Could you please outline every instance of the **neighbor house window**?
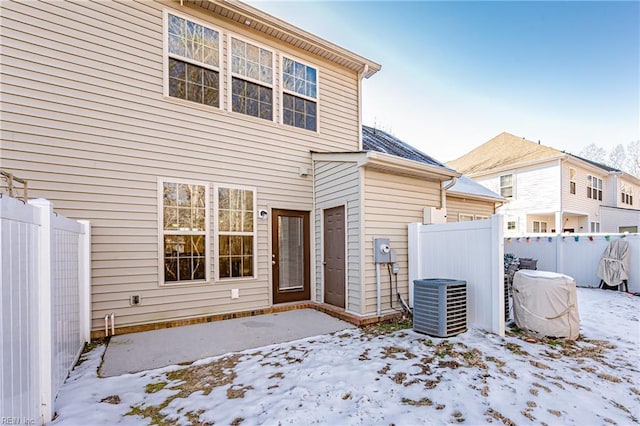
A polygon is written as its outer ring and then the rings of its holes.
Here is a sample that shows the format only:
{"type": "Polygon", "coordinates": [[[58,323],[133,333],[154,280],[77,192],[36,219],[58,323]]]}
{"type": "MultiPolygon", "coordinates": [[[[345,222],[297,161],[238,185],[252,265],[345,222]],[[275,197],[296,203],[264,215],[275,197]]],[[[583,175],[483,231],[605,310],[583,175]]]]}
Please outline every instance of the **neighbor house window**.
{"type": "Polygon", "coordinates": [[[219,82],[220,68],[220,33],[211,28],[173,14],[167,13],[168,92],[168,96],[216,107],[220,107],[220,87],[219,82]]]}
{"type": "Polygon", "coordinates": [[[266,49],[234,37],[230,37],[231,51],[231,110],[240,113],[268,120],[273,120],[273,53],[266,49]]]}
{"type": "Polygon", "coordinates": [[[289,125],[309,130],[317,130],[317,69],[289,58],[283,57],[282,77],[283,99],[283,123],[289,125]]]}
{"type": "Polygon", "coordinates": [[[474,220],[474,216],[470,214],[466,214],[460,213],[459,216],[459,221],[472,221],[474,220]]]}
{"type": "Polygon", "coordinates": [[[533,232],[536,233],[542,233],[547,232],[547,222],[541,221],[533,221],[533,232]]]}
{"type": "Polygon", "coordinates": [[[255,230],[256,226],[255,193],[254,189],[243,189],[224,187],[218,187],[217,192],[217,198],[216,202],[217,208],[218,254],[218,270],[220,279],[255,277],[255,230]]]}
{"type": "Polygon", "coordinates": [[[500,193],[503,197],[508,198],[513,196],[513,174],[509,174],[507,175],[500,176],[500,193]]]}
{"type": "Polygon", "coordinates": [[[570,194],[576,194],[576,170],[573,168],[569,168],[569,186],[570,194]]]}
{"type": "Polygon", "coordinates": [[[590,222],[590,232],[594,232],[596,233],[600,232],[600,223],[598,222],[590,222]]]}
{"type": "Polygon", "coordinates": [[[191,182],[179,182],[159,181],[159,188],[161,233],[163,281],[168,283],[208,281],[208,208],[209,191],[207,184],[191,182]]]}
{"type": "Polygon", "coordinates": [[[633,205],[633,198],[632,191],[631,187],[627,186],[628,185],[623,184],[621,190],[621,202],[624,204],[633,205]]]}
{"type": "Polygon", "coordinates": [[[507,224],[507,229],[510,230],[516,230],[516,221],[508,221],[507,224]]]}
{"type": "Polygon", "coordinates": [[[489,216],[485,215],[475,215],[475,220],[485,220],[489,219],[489,216]]]}
{"type": "Polygon", "coordinates": [[[587,178],[587,197],[596,200],[602,201],[602,190],[603,186],[602,183],[602,179],[598,178],[594,176],[588,175],[587,178]]]}

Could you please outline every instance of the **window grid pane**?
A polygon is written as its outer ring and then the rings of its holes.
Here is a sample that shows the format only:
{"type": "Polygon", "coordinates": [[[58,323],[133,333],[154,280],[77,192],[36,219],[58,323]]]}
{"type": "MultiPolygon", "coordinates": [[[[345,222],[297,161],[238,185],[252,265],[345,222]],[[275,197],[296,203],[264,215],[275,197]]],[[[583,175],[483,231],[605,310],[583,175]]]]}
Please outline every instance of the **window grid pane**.
{"type": "Polygon", "coordinates": [[[215,67],[219,67],[219,45],[220,47],[219,32],[175,15],[169,14],[168,19],[169,23],[168,28],[169,44],[168,49],[170,54],[178,55],[201,63],[207,65],[215,67]]]}
{"type": "Polygon", "coordinates": [[[271,51],[262,48],[232,37],[231,41],[232,47],[231,52],[232,72],[239,75],[270,85],[273,83],[273,55],[271,51]]]}
{"type": "Polygon", "coordinates": [[[317,99],[317,72],[315,68],[308,66],[289,58],[285,57],[283,59],[283,69],[282,73],[283,77],[283,89],[292,92],[315,99],[317,99]]]}
{"type": "Polygon", "coordinates": [[[254,273],[254,219],[255,215],[254,206],[254,191],[242,189],[218,188],[218,253],[219,257],[218,261],[219,273],[219,278],[231,278],[252,277],[254,273]]]}
{"type": "Polygon", "coordinates": [[[162,187],[163,231],[164,271],[164,282],[197,281],[206,280],[206,223],[207,211],[206,188],[202,185],[164,182],[162,187]]]}
{"type": "Polygon", "coordinates": [[[283,93],[283,123],[289,125],[309,130],[315,131],[317,127],[316,103],[314,102],[285,93],[283,93]]]}
{"type": "Polygon", "coordinates": [[[273,106],[272,89],[234,77],[232,79],[232,111],[241,113],[269,120],[273,120],[273,106]]]}

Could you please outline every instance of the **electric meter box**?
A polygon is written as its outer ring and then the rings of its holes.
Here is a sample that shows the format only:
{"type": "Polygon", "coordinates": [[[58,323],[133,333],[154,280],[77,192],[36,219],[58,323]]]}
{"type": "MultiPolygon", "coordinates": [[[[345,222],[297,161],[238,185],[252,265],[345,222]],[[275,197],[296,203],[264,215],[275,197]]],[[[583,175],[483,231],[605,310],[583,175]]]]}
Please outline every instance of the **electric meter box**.
{"type": "Polygon", "coordinates": [[[391,257],[391,253],[390,242],[389,238],[374,238],[374,261],[376,264],[385,263],[392,263],[391,257]]]}

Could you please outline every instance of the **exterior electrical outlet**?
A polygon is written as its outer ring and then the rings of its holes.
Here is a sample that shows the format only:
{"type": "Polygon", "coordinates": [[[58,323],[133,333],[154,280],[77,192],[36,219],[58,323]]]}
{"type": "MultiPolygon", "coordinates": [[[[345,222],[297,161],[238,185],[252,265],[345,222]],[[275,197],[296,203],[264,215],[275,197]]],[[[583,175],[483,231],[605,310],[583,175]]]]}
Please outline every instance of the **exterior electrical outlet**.
{"type": "Polygon", "coordinates": [[[387,263],[391,263],[391,253],[390,242],[389,238],[374,238],[374,261],[376,264],[387,263]]]}

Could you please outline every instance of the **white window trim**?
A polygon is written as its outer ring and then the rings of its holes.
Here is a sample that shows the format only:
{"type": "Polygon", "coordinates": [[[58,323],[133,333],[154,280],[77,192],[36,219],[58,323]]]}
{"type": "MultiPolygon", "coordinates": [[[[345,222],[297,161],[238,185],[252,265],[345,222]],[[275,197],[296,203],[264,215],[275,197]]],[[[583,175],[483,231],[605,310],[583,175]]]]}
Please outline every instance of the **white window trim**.
{"type": "Polygon", "coordinates": [[[280,118],[278,122],[281,125],[286,126],[287,129],[292,128],[302,131],[320,133],[320,67],[310,62],[301,59],[296,56],[282,52],[278,55],[280,56],[279,65],[279,80],[278,80],[280,96],[279,97],[279,112],[280,118]],[[283,63],[285,57],[300,63],[306,66],[313,67],[316,71],[316,98],[312,98],[289,90],[285,90],[283,83],[284,74],[283,70],[284,65],[283,63]],[[315,131],[285,124],[283,121],[283,93],[285,93],[305,99],[316,103],[316,127],[315,131]]]}
{"type": "Polygon", "coordinates": [[[596,194],[600,193],[602,198],[604,198],[604,184],[603,179],[598,177],[594,175],[587,175],[587,183],[586,188],[591,188],[591,197],[588,193],[586,198],[596,201],[604,201],[597,197],[593,197],[594,191],[596,191],[596,194]],[[594,185],[594,179],[597,184],[599,181],[599,187],[594,185]],[[591,182],[591,184],[588,183],[591,182]]]}
{"type": "Polygon", "coordinates": [[[474,220],[474,216],[473,214],[459,213],[458,216],[458,221],[462,222],[463,221],[472,221],[474,220]],[[466,218],[466,220],[462,219],[465,218],[466,218]]]}
{"type": "Polygon", "coordinates": [[[211,266],[210,243],[210,211],[211,207],[210,200],[210,184],[204,181],[188,180],[164,177],[157,177],[157,219],[158,241],[158,283],[162,287],[189,286],[211,284],[211,266]],[[185,281],[165,282],[164,277],[164,270],[165,266],[164,261],[164,224],[163,183],[173,183],[205,186],[205,203],[206,207],[205,212],[205,280],[185,281]]]}
{"type": "Polygon", "coordinates": [[[548,228],[548,221],[534,220],[532,222],[532,230],[533,232],[542,233],[546,233],[548,228]],[[536,223],[538,226],[538,231],[535,231],[535,228],[534,230],[536,223]],[[542,230],[542,225],[544,224],[545,231],[542,230]]]}
{"type": "MultiPolygon", "coordinates": [[[[243,186],[230,184],[216,184],[213,186],[214,208],[214,260],[214,280],[217,282],[228,282],[249,281],[257,279],[257,218],[258,214],[257,203],[257,191],[256,187],[243,186]],[[253,206],[254,210],[253,219],[253,231],[251,234],[253,237],[253,275],[246,277],[238,277],[220,278],[219,257],[219,237],[220,233],[219,226],[219,198],[218,193],[220,188],[240,190],[248,190],[253,191],[253,206]]],[[[236,235],[247,236],[248,232],[224,232],[224,235],[236,235]]]]}
{"type": "Polygon", "coordinates": [[[577,186],[576,177],[577,173],[575,168],[569,167],[569,194],[572,195],[576,195],[577,191],[577,186]],[[571,186],[572,182],[574,190],[575,191],[571,192],[571,186]],[[572,173],[573,171],[573,177],[571,177],[572,173]]]}
{"type": "MultiPolygon", "coordinates": [[[[512,192],[511,196],[504,196],[502,197],[509,198],[515,198],[515,174],[513,173],[503,173],[505,174],[501,174],[498,178],[498,182],[499,190],[500,195],[502,195],[502,188],[503,190],[502,181],[502,177],[505,176],[511,176],[511,188],[512,192]]],[[[503,187],[507,189],[508,186],[503,187]]]]}
{"type": "Polygon", "coordinates": [[[276,56],[278,53],[274,48],[238,34],[230,32],[226,34],[227,51],[226,64],[227,71],[226,76],[227,98],[226,107],[227,111],[235,116],[257,120],[262,123],[269,122],[276,123],[276,89],[277,75],[275,66],[276,62],[276,56]],[[233,73],[232,68],[232,38],[233,38],[269,51],[272,53],[272,82],[270,85],[264,82],[242,75],[233,73]],[[238,78],[264,87],[268,87],[272,89],[272,119],[268,120],[239,112],[232,111],[232,80],[234,76],[238,78]]]}
{"type": "Polygon", "coordinates": [[[224,80],[225,70],[223,58],[223,44],[225,33],[222,29],[212,24],[189,15],[184,14],[171,9],[163,9],[163,97],[167,100],[191,107],[199,108],[210,111],[213,110],[224,110],[224,80]],[[219,106],[217,107],[174,97],[169,95],[169,80],[168,65],[169,59],[168,42],[168,15],[171,14],[187,20],[188,20],[218,32],[219,36],[218,57],[218,68],[212,66],[196,62],[176,55],[177,59],[219,72],[219,106]]]}

